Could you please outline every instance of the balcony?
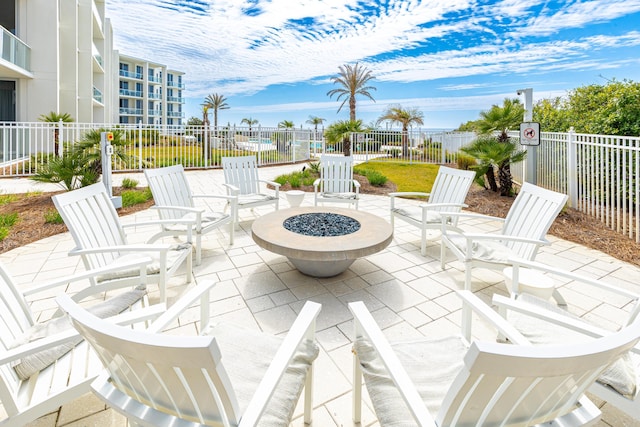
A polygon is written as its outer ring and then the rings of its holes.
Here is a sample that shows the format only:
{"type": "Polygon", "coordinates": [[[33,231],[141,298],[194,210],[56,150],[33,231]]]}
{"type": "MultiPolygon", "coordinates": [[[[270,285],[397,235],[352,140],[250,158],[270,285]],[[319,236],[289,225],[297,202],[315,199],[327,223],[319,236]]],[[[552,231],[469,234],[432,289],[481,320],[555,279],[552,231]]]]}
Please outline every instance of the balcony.
{"type": "Polygon", "coordinates": [[[123,96],[131,97],[135,97],[140,98],[143,96],[142,91],[138,91],[126,89],[120,89],[119,94],[123,96]]]}
{"type": "Polygon", "coordinates": [[[143,114],[143,110],[142,109],[121,107],[118,112],[122,115],[135,115],[139,116],[143,114]]]}
{"type": "Polygon", "coordinates": [[[31,48],[0,25],[1,32],[0,33],[0,73],[6,77],[18,78],[33,77],[30,71],[30,64],[31,48]]]}
{"type": "Polygon", "coordinates": [[[168,81],[167,84],[168,87],[173,87],[181,89],[184,89],[185,87],[184,83],[181,83],[173,81],[168,81]]]}
{"type": "Polygon", "coordinates": [[[119,76],[133,79],[142,80],[143,76],[142,73],[138,73],[131,71],[120,69],[119,72],[119,76]]]}
{"type": "Polygon", "coordinates": [[[153,110],[149,110],[148,114],[151,116],[162,116],[162,110],[155,109],[153,110]]]}
{"type": "Polygon", "coordinates": [[[148,77],[148,81],[151,82],[158,83],[162,83],[162,78],[159,76],[156,77],[156,76],[149,75],[148,77]]]}
{"type": "Polygon", "coordinates": [[[151,92],[148,94],[148,98],[151,99],[161,100],[162,98],[162,94],[158,93],[155,93],[151,92]]]}
{"type": "Polygon", "coordinates": [[[102,104],[103,102],[103,95],[101,91],[95,87],[93,87],[93,99],[98,102],[102,104]]]}
{"type": "Polygon", "coordinates": [[[179,111],[168,111],[167,116],[170,117],[184,117],[184,113],[179,111]]]}
{"type": "Polygon", "coordinates": [[[167,99],[168,102],[185,103],[184,98],[180,97],[176,97],[171,96],[167,97],[167,99]]]}

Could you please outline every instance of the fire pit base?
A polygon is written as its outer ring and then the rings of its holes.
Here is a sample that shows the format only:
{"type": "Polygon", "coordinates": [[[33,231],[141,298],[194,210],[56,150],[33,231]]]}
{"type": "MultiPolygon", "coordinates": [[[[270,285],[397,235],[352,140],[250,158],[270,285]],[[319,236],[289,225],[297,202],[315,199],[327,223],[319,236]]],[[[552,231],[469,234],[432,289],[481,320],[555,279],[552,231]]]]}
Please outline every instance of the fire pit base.
{"type": "Polygon", "coordinates": [[[252,225],[252,238],[262,248],[287,257],[290,261],[301,273],[314,277],[330,277],[338,275],[347,270],[356,259],[381,251],[389,245],[393,237],[393,231],[391,225],[382,218],[368,213],[350,209],[327,207],[299,207],[279,210],[268,214],[256,219],[252,225]],[[295,216],[313,213],[342,215],[359,223],[359,228],[355,231],[349,230],[345,235],[325,235],[319,236],[301,234],[285,228],[285,221],[295,216]]]}

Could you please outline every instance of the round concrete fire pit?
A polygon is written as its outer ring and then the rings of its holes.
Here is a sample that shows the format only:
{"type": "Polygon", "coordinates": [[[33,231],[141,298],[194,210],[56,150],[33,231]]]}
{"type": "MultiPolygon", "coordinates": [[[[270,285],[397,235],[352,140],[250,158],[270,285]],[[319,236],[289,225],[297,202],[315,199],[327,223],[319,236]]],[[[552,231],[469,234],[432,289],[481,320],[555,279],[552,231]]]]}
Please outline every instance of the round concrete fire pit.
{"type": "Polygon", "coordinates": [[[365,212],[348,209],[325,207],[300,207],[276,211],[260,217],[252,223],[252,239],[261,247],[272,252],[286,256],[299,271],[312,277],[330,277],[342,273],[357,259],[380,251],[389,245],[393,236],[392,226],[382,218],[365,212]]]}

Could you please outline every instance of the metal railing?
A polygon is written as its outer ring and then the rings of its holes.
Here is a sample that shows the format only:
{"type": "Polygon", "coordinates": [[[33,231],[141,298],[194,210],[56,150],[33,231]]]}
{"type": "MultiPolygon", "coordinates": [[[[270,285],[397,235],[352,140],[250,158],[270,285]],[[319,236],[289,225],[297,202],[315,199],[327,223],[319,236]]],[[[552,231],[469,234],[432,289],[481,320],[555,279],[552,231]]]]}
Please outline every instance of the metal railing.
{"type": "MultiPolygon", "coordinates": [[[[605,135],[579,134],[571,131],[567,133],[541,133],[541,144],[536,148],[537,174],[537,184],[544,187],[569,195],[570,206],[600,220],[608,227],[640,243],[640,137],[611,136],[605,135]]],[[[523,181],[525,175],[523,165],[519,164],[512,167],[512,173],[517,180],[523,181]]],[[[518,142],[519,132],[511,132],[509,136],[518,142]]]]}
{"type": "Polygon", "coordinates": [[[31,51],[30,47],[3,27],[0,26],[1,31],[0,32],[0,57],[5,60],[27,71],[31,71],[30,66],[30,61],[31,51]]]}
{"type": "MultiPolygon", "coordinates": [[[[117,146],[128,158],[130,162],[114,161],[113,171],[138,171],[148,167],[161,167],[180,163],[186,168],[218,168],[222,157],[252,154],[257,156],[259,165],[271,165],[317,159],[322,153],[343,153],[345,148],[344,143],[333,144],[327,143],[321,130],[254,127],[211,127],[174,125],[47,123],[0,123],[0,176],[26,176],[34,174],[42,164],[53,156],[65,154],[64,147],[88,137],[100,130],[116,131],[121,144],[117,146]]],[[[537,185],[570,195],[572,207],[599,219],[609,227],[640,243],[640,137],[624,137],[570,133],[543,133],[536,151],[537,165],[537,185]]],[[[456,164],[459,148],[471,142],[475,137],[474,133],[425,131],[417,129],[406,132],[391,130],[354,134],[346,141],[356,161],[361,162],[381,158],[413,163],[456,164]]],[[[522,183],[524,176],[524,162],[512,165],[511,170],[515,180],[522,183]]],[[[518,142],[519,132],[511,132],[510,136],[518,142]]]]}

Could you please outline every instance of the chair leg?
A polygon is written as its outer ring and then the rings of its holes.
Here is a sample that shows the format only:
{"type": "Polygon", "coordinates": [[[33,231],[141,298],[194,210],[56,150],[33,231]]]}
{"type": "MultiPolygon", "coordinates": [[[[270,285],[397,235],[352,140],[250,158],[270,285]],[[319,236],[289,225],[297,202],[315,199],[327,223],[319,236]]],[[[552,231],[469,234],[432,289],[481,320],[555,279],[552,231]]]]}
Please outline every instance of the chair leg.
{"type": "Polygon", "coordinates": [[[422,256],[426,256],[426,230],[424,227],[421,232],[421,252],[422,256]]]}
{"type": "Polygon", "coordinates": [[[465,290],[471,290],[472,274],[472,268],[470,264],[469,263],[465,263],[465,290]]]}
{"type": "Polygon", "coordinates": [[[444,242],[441,237],[440,254],[440,259],[441,269],[444,270],[445,270],[445,260],[446,250],[446,246],[444,242]]]}
{"type": "Polygon", "coordinates": [[[314,369],[312,364],[309,368],[307,373],[307,377],[305,382],[304,411],[304,424],[312,424],[313,401],[312,397],[313,393],[313,383],[314,369]]]}
{"type": "Polygon", "coordinates": [[[352,416],[354,423],[361,423],[362,390],[362,369],[359,362],[357,355],[353,349],[354,353],[353,358],[353,377],[352,412],[352,416]]]}
{"type": "Polygon", "coordinates": [[[196,233],[196,265],[200,265],[202,260],[202,256],[201,239],[201,233],[196,233]]]}

